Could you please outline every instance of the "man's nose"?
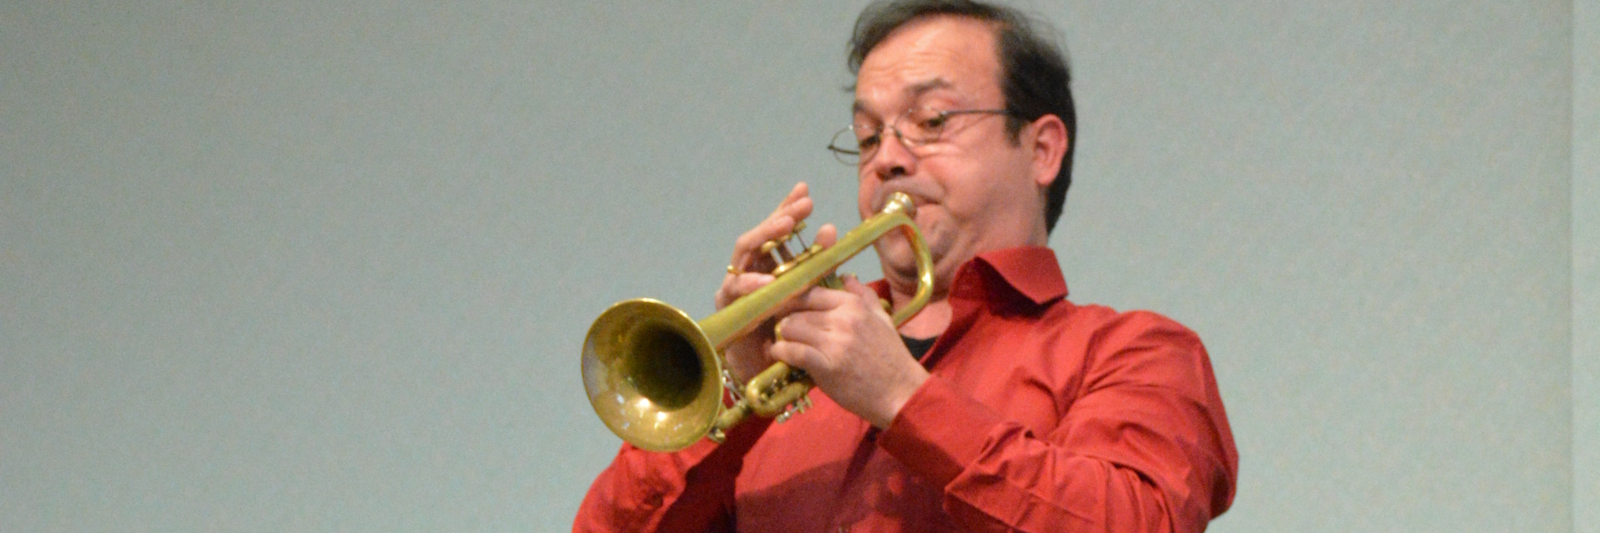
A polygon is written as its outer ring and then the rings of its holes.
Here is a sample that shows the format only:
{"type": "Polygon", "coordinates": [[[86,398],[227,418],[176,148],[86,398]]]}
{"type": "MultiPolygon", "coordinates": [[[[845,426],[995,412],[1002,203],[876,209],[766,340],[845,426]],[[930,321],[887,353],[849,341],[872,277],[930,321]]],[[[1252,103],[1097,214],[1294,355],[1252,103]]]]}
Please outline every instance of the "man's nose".
{"type": "Polygon", "coordinates": [[[898,131],[891,130],[883,136],[878,148],[869,160],[864,163],[870,167],[870,171],[881,180],[886,180],[909,175],[915,172],[915,166],[917,162],[917,156],[912,153],[909,146],[901,137],[898,131]]]}

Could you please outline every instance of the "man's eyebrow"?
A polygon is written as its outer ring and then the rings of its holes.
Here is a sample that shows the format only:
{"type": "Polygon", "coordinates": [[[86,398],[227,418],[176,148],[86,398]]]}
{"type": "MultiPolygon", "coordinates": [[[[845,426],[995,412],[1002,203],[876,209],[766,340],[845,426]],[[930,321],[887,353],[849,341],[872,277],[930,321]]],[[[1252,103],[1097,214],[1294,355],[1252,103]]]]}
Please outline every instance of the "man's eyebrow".
{"type": "Polygon", "coordinates": [[[942,77],[938,77],[912,85],[905,90],[906,94],[914,99],[930,91],[937,89],[948,88],[952,86],[952,83],[942,77]]]}
{"type": "MultiPolygon", "coordinates": [[[[938,77],[914,84],[908,87],[903,91],[911,100],[915,100],[928,92],[938,89],[950,88],[954,85],[947,79],[941,77],[938,77]]],[[[866,111],[864,102],[855,99],[852,106],[852,113],[860,113],[866,111]]]]}

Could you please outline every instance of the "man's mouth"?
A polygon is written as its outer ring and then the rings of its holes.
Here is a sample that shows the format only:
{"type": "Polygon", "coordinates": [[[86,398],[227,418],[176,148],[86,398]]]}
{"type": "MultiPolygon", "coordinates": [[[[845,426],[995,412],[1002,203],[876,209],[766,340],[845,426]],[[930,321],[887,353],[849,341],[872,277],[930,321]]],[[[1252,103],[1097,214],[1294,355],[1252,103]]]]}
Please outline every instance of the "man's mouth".
{"type": "Polygon", "coordinates": [[[920,208],[925,205],[929,205],[937,203],[929,199],[927,195],[920,193],[915,186],[896,185],[884,187],[878,191],[874,200],[873,205],[874,211],[881,211],[887,202],[890,195],[897,192],[905,194],[910,197],[914,206],[920,208]]]}

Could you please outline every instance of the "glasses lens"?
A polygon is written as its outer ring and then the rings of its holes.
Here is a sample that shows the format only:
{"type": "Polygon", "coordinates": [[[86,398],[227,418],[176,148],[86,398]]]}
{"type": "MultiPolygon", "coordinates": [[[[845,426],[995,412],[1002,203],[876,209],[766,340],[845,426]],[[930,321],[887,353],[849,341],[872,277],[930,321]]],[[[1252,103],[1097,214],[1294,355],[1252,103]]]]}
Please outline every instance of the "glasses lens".
{"type": "Polygon", "coordinates": [[[908,110],[898,124],[899,130],[904,139],[915,145],[925,145],[937,141],[947,120],[947,114],[931,108],[923,107],[908,110]]]}

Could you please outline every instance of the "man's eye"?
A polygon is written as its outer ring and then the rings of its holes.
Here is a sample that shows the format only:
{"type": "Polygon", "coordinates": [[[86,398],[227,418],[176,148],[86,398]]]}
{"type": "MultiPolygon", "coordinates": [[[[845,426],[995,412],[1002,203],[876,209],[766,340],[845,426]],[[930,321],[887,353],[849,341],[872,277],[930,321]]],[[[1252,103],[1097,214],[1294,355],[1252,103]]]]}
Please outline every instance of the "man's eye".
{"type": "Polygon", "coordinates": [[[921,118],[913,123],[915,127],[912,136],[916,138],[919,142],[930,142],[939,135],[947,121],[947,117],[941,114],[937,114],[921,118]]]}
{"type": "Polygon", "coordinates": [[[875,148],[879,143],[881,139],[881,133],[875,135],[869,136],[858,140],[858,148],[864,152],[875,148]]]}

